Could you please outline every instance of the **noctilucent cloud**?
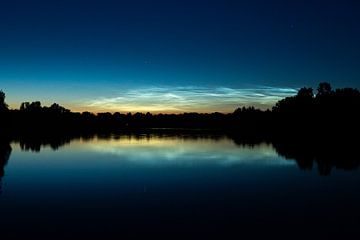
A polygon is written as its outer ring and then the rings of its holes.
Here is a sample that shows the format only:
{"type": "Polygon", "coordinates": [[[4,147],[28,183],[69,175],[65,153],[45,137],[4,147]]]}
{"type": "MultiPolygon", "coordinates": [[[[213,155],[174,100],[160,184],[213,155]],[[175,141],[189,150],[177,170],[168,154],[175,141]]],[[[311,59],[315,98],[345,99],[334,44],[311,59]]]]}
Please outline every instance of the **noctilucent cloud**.
{"type": "Polygon", "coordinates": [[[190,111],[209,112],[232,112],[236,107],[252,105],[265,109],[270,107],[282,97],[295,94],[299,87],[306,86],[315,88],[320,81],[328,81],[335,87],[360,87],[360,4],[355,1],[282,1],[254,0],[250,1],[232,0],[180,0],[133,0],[129,1],[89,0],[38,1],[10,0],[0,2],[0,88],[7,93],[7,101],[12,108],[18,108],[21,102],[39,100],[45,105],[56,102],[75,111],[119,111],[186,112],[190,111]]]}

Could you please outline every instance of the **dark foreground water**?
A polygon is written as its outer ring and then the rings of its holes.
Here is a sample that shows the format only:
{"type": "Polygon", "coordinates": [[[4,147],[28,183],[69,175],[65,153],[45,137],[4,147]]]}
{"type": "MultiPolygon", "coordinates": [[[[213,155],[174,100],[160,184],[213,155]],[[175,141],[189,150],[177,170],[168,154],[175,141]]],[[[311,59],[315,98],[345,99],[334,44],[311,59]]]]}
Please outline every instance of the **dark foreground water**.
{"type": "Polygon", "coordinates": [[[289,239],[326,239],[333,238],[356,239],[360,233],[360,173],[357,169],[357,164],[345,170],[330,165],[331,171],[323,177],[316,161],[304,166],[299,161],[279,155],[272,144],[240,145],[225,137],[209,138],[205,137],[189,138],[182,136],[152,136],[119,136],[107,139],[74,140],[63,146],[37,146],[15,142],[10,144],[2,143],[2,160],[4,167],[0,199],[0,239],[91,239],[154,238],[208,239],[215,236],[220,239],[284,238],[289,239]]]}

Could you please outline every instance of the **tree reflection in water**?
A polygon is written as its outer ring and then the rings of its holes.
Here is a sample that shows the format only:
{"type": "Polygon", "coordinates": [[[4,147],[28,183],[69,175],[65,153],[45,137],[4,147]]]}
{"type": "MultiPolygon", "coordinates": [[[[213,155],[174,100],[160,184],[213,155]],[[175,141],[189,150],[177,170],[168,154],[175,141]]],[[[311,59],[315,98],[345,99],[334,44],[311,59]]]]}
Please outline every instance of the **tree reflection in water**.
{"type": "MultiPolygon", "coordinates": [[[[357,150],[356,143],[347,141],[297,141],[290,139],[286,141],[278,141],[266,142],[273,146],[277,154],[287,160],[295,160],[300,170],[312,170],[316,164],[320,175],[329,175],[332,169],[354,170],[360,166],[360,159],[357,150]]],[[[68,144],[72,141],[81,139],[85,141],[96,138],[100,139],[121,141],[121,137],[133,138],[138,140],[144,138],[148,140],[154,137],[159,138],[174,137],[185,140],[191,140],[210,139],[216,141],[224,137],[229,137],[238,147],[253,147],[264,142],[262,139],[248,138],[242,138],[222,135],[200,134],[182,134],[178,133],[174,134],[168,133],[161,134],[149,133],[147,134],[137,134],[113,135],[109,134],[99,135],[70,136],[42,137],[31,137],[18,139],[13,141],[19,144],[22,151],[27,151],[40,152],[42,147],[49,147],[54,151],[68,144]]],[[[3,140],[0,143],[0,180],[4,175],[4,169],[9,159],[12,150],[9,141],[3,140]]]]}
{"type": "Polygon", "coordinates": [[[2,178],[3,178],[5,174],[5,169],[4,171],[6,164],[7,164],[11,154],[12,149],[8,141],[1,141],[0,139],[0,195],[2,191],[2,178]]]}

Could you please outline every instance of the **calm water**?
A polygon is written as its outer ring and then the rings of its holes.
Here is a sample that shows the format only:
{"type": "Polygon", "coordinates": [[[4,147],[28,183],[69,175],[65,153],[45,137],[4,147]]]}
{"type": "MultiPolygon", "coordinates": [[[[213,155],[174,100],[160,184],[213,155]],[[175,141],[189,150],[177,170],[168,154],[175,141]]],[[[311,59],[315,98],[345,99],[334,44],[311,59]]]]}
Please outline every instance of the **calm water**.
{"type": "MultiPolygon", "coordinates": [[[[30,150],[39,150],[39,146],[29,146],[23,143],[14,142],[10,143],[12,150],[4,169],[4,175],[1,180],[2,190],[0,197],[0,238],[45,239],[88,239],[92,237],[103,239],[119,239],[123,237],[156,236],[171,239],[178,237],[205,239],[214,236],[230,238],[274,236],[293,239],[306,237],[311,238],[347,237],[359,235],[360,211],[360,173],[356,168],[345,170],[333,167],[329,176],[322,176],[317,169],[317,163],[307,170],[301,170],[301,164],[293,159],[279,155],[272,144],[246,145],[237,145],[233,140],[223,137],[212,138],[206,137],[191,138],[184,136],[151,136],[119,136],[108,139],[73,140],[63,146],[42,146],[39,152],[30,150]]],[[[6,150],[1,151],[6,155],[6,150]]]]}

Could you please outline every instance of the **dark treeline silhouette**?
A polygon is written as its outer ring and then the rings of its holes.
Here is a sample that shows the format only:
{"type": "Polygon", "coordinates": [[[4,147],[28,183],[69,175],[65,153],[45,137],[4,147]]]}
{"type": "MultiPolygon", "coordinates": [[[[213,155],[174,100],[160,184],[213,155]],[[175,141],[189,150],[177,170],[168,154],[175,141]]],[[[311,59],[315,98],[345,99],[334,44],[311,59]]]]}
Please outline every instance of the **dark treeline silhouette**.
{"type": "Polygon", "coordinates": [[[55,103],[49,107],[43,106],[39,101],[22,103],[19,109],[9,110],[8,106],[5,101],[5,93],[0,92],[0,132],[11,136],[38,135],[52,135],[60,133],[73,134],[134,131],[141,129],[186,129],[216,131],[233,134],[249,138],[255,138],[270,139],[288,137],[306,139],[339,136],[347,137],[351,134],[359,132],[360,108],[360,93],[357,89],[345,88],[333,90],[329,83],[320,83],[316,94],[309,88],[301,88],[296,95],[282,99],[270,110],[263,111],[252,107],[242,107],[229,114],[215,113],[204,114],[196,113],[171,114],[129,113],[102,113],[94,114],[89,112],[75,113],[55,103]]]}
{"type": "Polygon", "coordinates": [[[298,92],[296,96],[286,98],[278,102],[273,108],[272,114],[274,118],[273,121],[275,129],[282,134],[290,135],[295,133],[307,139],[337,136],[348,137],[352,134],[359,132],[360,108],[360,93],[357,89],[347,88],[337,89],[333,91],[330,84],[326,83],[320,83],[315,96],[311,88],[301,88],[298,92]]]}
{"type": "MultiPolygon", "coordinates": [[[[182,136],[193,137],[210,133],[214,136],[226,135],[239,145],[255,145],[262,142],[272,143],[279,154],[289,159],[295,159],[301,169],[311,169],[316,164],[320,173],[324,175],[329,174],[332,168],[353,169],[359,166],[358,154],[354,151],[357,138],[360,132],[359,124],[360,120],[360,93],[357,89],[349,88],[333,89],[329,83],[320,83],[315,94],[312,88],[301,88],[296,95],[279,100],[272,109],[263,111],[252,107],[242,107],[229,114],[215,113],[204,114],[196,113],[171,114],[129,113],[102,113],[94,114],[89,112],[75,113],[55,103],[48,107],[42,106],[39,101],[22,103],[19,109],[10,110],[5,101],[5,93],[0,90],[0,139],[7,139],[0,146],[1,155],[6,157],[1,158],[0,167],[6,164],[10,146],[7,142],[18,141],[22,150],[38,152],[42,146],[48,145],[55,150],[61,146],[69,143],[74,138],[90,139],[95,135],[106,138],[112,133],[123,135],[133,135],[137,133],[162,135],[187,133],[182,136]]],[[[3,169],[0,173],[0,179],[3,174],[3,169]]]]}

